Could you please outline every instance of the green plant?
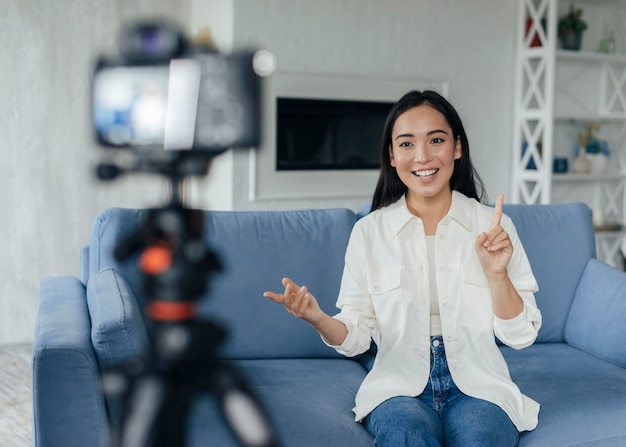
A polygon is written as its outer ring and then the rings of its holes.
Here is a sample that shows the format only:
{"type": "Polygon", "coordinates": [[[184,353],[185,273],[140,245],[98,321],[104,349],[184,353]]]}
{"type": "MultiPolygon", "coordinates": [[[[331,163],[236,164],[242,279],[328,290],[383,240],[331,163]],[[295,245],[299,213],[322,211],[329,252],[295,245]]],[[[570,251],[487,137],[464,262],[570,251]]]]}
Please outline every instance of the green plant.
{"type": "Polygon", "coordinates": [[[560,37],[561,37],[567,34],[581,32],[587,29],[587,24],[582,18],[583,11],[582,8],[575,9],[573,3],[570,7],[570,11],[559,19],[558,26],[558,33],[560,37]]]}
{"type": "Polygon", "coordinates": [[[580,147],[585,148],[595,137],[596,132],[599,128],[599,124],[596,122],[592,122],[582,131],[579,129],[577,130],[576,135],[580,147]]]}

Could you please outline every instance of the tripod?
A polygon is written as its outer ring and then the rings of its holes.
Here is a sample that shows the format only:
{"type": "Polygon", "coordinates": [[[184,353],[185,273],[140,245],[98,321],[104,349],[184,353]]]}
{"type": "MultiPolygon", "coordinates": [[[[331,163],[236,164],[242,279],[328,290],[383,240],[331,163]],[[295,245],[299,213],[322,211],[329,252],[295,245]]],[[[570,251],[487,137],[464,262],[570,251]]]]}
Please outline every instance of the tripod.
{"type": "Polygon", "coordinates": [[[145,358],[134,360],[121,368],[105,373],[103,380],[106,397],[121,399],[121,409],[118,419],[111,422],[110,447],[157,447],[186,446],[186,423],[193,397],[206,392],[216,398],[222,418],[241,446],[248,447],[276,447],[278,444],[260,404],[242,377],[232,365],[218,359],[217,349],[226,336],[226,330],[212,321],[196,319],[196,304],[199,297],[206,291],[209,274],[221,269],[218,257],[203,243],[204,215],[203,211],[184,208],[181,197],[182,176],[170,160],[167,172],[172,192],[169,206],[150,210],[142,226],[116,247],[115,256],[122,261],[138,253],[144,291],[148,299],[145,310],[150,349],[145,358]]]}

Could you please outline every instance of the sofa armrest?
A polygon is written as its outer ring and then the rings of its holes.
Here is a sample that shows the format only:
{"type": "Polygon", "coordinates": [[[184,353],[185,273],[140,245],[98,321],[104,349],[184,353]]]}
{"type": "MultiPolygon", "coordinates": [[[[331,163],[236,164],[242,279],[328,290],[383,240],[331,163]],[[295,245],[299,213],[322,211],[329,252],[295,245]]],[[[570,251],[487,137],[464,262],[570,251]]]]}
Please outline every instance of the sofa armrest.
{"type": "Polygon", "coordinates": [[[626,326],[624,322],[626,318],[626,272],[620,271],[596,259],[590,259],[584,270],[576,291],[565,329],[565,339],[568,344],[622,367],[626,368],[626,326]]]}
{"type": "Polygon", "coordinates": [[[98,365],[92,348],[90,334],[90,320],[87,308],[85,287],[76,277],[45,277],[40,284],[39,303],[34,338],[32,387],[33,391],[34,445],[38,447],[55,446],[100,446],[108,425],[104,399],[100,390],[98,365]]]}

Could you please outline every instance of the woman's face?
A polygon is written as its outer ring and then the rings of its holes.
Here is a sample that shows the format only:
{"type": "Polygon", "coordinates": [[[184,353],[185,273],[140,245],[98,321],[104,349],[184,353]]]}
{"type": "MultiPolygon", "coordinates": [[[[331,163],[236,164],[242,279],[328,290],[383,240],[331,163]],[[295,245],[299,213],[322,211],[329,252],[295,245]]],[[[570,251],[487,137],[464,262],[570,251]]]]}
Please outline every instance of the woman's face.
{"type": "Polygon", "coordinates": [[[437,199],[442,197],[449,198],[451,193],[449,183],[454,170],[454,161],[462,156],[460,138],[455,140],[451,129],[445,117],[438,111],[428,105],[421,105],[408,110],[398,117],[392,129],[392,143],[389,149],[391,164],[395,168],[400,179],[408,187],[407,200],[437,199]]]}

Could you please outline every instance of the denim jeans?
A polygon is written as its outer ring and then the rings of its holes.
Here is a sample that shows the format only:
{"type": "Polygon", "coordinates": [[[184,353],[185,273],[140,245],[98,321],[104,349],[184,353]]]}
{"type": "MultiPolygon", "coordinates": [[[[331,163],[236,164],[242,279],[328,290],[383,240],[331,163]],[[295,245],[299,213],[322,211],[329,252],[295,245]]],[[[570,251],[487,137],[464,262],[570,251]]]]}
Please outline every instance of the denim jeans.
{"type": "Polygon", "coordinates": [[[423,393],[417,397],[400,396],[391,398],[377,406],[362,422],[375,439],[375,446],[380,447],[490,447],[516,447],[519,440],[519,432],[506,413],[498,406],[487,401],[464,395],[454,383],[448,368],[442,336],[431,337],[431,368],[429,381],[423,393]]]}

